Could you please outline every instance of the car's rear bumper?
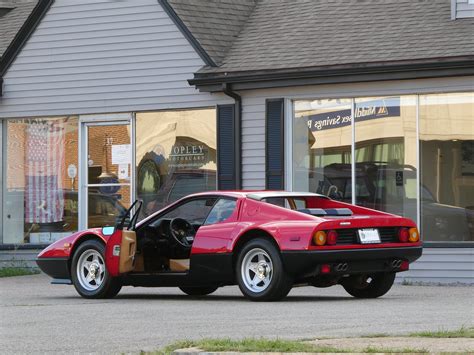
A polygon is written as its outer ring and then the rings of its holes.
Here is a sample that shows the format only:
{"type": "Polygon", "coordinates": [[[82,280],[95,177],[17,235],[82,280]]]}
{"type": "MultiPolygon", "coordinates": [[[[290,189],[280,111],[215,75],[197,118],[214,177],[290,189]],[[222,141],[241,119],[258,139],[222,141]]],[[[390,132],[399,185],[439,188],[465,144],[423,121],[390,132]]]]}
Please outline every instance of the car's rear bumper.
{"type": "Polygon", "coordinates": [[[37,258],[36,261],[37,264],[42,271],[55,279],[70,279],[70,275],[68,262],[68,258],[37,258]]]}
{"type": "Polygon", "coordinates": [[[282,251],[282,257],[285,268],[288,272],[296,276],[315,276],[321,273],[320,268],[322,264],[329,264],[331,267],[331,273],[351,274],[371,272],[378,272],[399,271],[391,265],[394,260],[404,260],[410,263],[418,259],[422,254],[422,246],[417,247],[407,247],[387,248],[365,249],[329,250],[282,251]],[[336,271],[337,265],[341,263],[347,263],[347,268],[343,271],[336,271]]]}

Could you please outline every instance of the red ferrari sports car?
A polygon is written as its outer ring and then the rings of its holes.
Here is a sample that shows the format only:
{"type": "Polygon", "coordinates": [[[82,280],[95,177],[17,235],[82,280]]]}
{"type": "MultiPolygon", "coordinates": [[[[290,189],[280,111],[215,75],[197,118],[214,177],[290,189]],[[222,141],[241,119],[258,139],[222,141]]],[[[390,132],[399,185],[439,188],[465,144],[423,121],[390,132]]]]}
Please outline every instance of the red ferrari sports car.
{"type": "Polygon", "coordinates": [[[333,200],[319,194],[276,191],[208,192],[187,196],[137,223],[141,202],[135,201],[117,226],[91,229],[75,233],[54,243],[40,253],[37,260],[39,267],[54,279],[52,283],[73,284],[80,295],[87,298],[105,298],[115,296],[123,286],[178,287],[187,295],[206,295],[215,291],[218,287],[237,284],[244,295],[252,301],[269,301],[283,299],[295,284],[325,287],[340,284],[354,297],[373,298],[384,295],[392,287],[396,272],[408,270],[409,264],[421,256],[422,248],[419,233],[414,222],[409,219],[333,200]]]}

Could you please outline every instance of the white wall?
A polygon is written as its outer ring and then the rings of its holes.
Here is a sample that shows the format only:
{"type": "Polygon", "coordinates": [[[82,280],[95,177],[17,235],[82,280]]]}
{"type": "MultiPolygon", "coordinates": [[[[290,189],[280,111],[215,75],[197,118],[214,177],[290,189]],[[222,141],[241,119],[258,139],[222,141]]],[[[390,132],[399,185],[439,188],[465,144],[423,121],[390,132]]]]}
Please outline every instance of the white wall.
{"type": "Polygon", "coordinates": [[[474,284],[474,248],[424,248],[422,257],[416,262],[410,265],[411,270],[397,274],[397,281],[440,283],[442,284],[461,283],[474,284]]]}
{"type": "Polygon", "coordinates": [[[139,111],[192,107],[214,106],[219,101],[233,102],[224,96],[200,93],[186,82],[204,63],[156,0],[113,1],[101,0],[56,0],[4,77],[4,96],[0,98],[0,118],[72,114],[139,111]]]}

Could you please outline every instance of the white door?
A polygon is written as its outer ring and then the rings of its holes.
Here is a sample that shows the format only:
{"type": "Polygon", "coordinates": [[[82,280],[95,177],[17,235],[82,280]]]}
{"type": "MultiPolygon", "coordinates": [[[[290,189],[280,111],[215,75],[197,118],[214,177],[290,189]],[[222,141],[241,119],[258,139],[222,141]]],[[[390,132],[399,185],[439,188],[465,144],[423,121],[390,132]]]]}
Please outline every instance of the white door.
{"type": "Polygon", "coordinates": [[[87,121],[81,123],[81,162],[80,166],[81,178],[81,187],[79,203],[79,221],[80,229],[99,227],[114,225],[129,206],[133,200],[133,177],[134,173],[133,156],[133,131],[132,119],[115,121],[87,121]]]}

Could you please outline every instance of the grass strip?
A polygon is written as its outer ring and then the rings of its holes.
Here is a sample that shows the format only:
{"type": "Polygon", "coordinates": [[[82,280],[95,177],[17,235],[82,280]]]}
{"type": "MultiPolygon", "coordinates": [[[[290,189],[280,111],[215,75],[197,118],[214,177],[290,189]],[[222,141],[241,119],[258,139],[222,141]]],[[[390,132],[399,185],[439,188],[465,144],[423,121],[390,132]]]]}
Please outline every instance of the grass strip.
{"type": "Polygon", "coordinates": [[[240,340],[233,340],[226,338],[222,339],[204,339],[196,341],[183,341],[172,344],[164,349],[163,353],[168,354],[177,349],[196,347],[205,351],[219,352],[224,351],[247,352],[314,352],[317,350],[320,352],[336,352],[337,349],[330,347],[316,347],[311,344],[301,342],[278,339],[273,340],[265,339],[248,338],[240,340]]]}
{"type": "Polygon", "coordinates": [[[320,346],[299,341],[277,339],[273,340],[260,338],[247,338],[240,340],[225,339],[204,339],[195,341],[189,340],[178,341],[168,346],[161,350],[153,352],[141,352],[141,354],[152,355],[167,355],[178,349],[197,348],[209,352],[224,352],[228,351],[237,352],[279,352],[283,353],[287,352],[300,353],[350,353],[354,352],[363,353],[427,353],[428,351],[424,349],[389,349],[373,347],[368,347],[362,350],[346,349],[341,349],[328,346],[320,346]]]}
{"type": "Polygon", "coordinates": [[[380,348],[370,346],[366,348],[359,351],[352,351],[350,352],[363,353],[401,353],[418,354],[422,354],[429,353],[429,351],[425,349],[421,349],[405,348],[401,349],[391,348],[380,348]]]}
{"type": "Polygon", "coordinates": [[[474,327],[464,327],[464,326],[459,329],[455,330],[450,330],[426,331],[413,333],[408,336],[412,337],[417,337],[440,338],[474,338],[474,327]]]}
{"type": "Polygon", "coordinates": [[[12,267],[9,267],[5,268],[1,268],[0,271],[0,278],[7,277],[21,276],[39,274],[39,270],[27,268],[12,267]]]}

